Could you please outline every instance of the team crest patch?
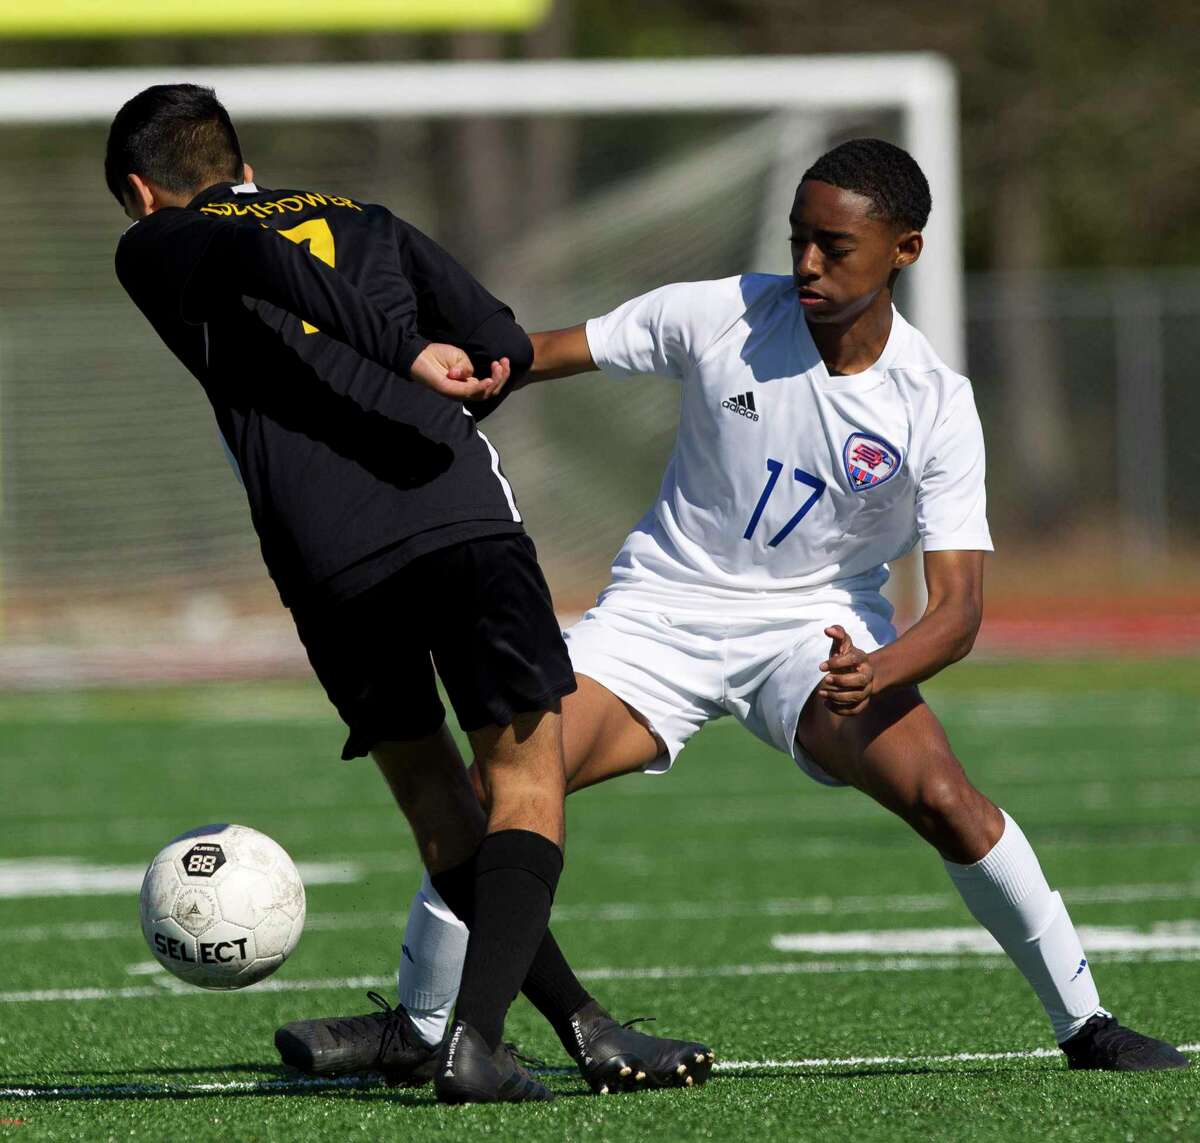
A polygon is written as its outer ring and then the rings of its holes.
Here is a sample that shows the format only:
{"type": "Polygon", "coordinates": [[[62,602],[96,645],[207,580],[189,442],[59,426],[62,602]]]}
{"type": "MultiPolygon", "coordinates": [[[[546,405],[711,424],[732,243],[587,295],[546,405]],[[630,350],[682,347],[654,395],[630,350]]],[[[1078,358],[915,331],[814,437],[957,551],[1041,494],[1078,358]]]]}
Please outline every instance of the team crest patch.
{"type": "Polygon", "coordinates": [[[864,491],[877,487],[891,478],[899,470],[902,458],[899,450],[878,436],[856,432],[847,439],[843,451],[844,466],[853,491],[864,491]]]}

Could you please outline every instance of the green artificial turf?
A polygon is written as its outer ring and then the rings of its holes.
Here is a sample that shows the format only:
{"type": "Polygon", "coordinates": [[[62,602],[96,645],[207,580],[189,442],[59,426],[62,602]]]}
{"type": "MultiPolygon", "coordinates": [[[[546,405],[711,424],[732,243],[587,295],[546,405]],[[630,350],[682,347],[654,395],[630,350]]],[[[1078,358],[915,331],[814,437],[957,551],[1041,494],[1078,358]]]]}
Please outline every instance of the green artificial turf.
{"type": "MultiPolygon", "coordinates": [[[[1200,1139],[1200,1069],[1157,1075],[1067,1074],[1058,1054],[987,1057],[1053,1047],[1043,1015],[1024,982],[1000,957],[973,954],[789,953],[771,947],[776,934],[970,926],[934,852],[857,792],[821,788],[728,720],[705,729],[667,777],[628,777],[570,799],[568,855],[553,922],[560,942],[595,994],[621,1018],[654,1014],[660,1032],[698,1037],[714,1046],[723,1065],[705,1089],[596,1098],[565,1068],[547,1079],[565,1097],[550,1105],[442,1109],[429,1088],[396,1092],[371,1081],[307,1087],[276,1064],[271,1032],[287,1019],[369,1010],[362,977],[384,986],[394,970],[403,916],[419,873],[410,838],[370,764],[336,762],[342,731],[314,686],[260,685],[0,695],[0,1138],[22,1139],[275,1140],[363,1138],[573,1140],[774,1139],[1200,1139]],[[132,891],[72,896],[13,896],[30,861],[68,858],[97,867],[140,867],[176,832],[219,819],[239,821],[275,836],[299,862],[331,863],[353,881],[308,886],[309,926],[295,954],[265,986],[230,994],[201,993],[148,970],[132,891]]],[[[962,665],[926,688],[973,780],[1020,821],[1079,925],[1200,934],[1200,663],[1178,661],[962,665]]],[[[1200,1042],[1200,951],[1093,953],[1102,1000],[1130,1025],[1188,1045],[1200,1042]]],[[[511,1013],[507,1035],[557,1068],[567,1062],[549,1030],[522,999],[511,1013]]]]}

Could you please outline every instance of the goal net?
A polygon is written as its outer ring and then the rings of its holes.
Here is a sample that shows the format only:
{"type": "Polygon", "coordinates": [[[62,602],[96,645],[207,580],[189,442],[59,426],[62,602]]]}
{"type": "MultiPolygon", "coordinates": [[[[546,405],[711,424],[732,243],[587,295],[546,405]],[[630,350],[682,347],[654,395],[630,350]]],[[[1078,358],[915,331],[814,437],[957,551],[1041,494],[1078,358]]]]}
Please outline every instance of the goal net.
{"type": "MultiPolygon", "coordinates": [[[[0,684],[244,676],[302,669],[303,657],[262,565],[241,491],[227,465],[203,393],[158,341],[115,282],[111,254],[125,221],[104,186],[101,167],[106,127],[119,104],[149,83],[187,80],[212,84],[231,111],[261,185],[334,192],[385,204],[447,245],[533,330],[575,323],[665,282],[788,269],[787,213],[804,166],[839,138],[871,132],[912,149],[929,174],[936,204],[925,256],[907,282],[903,305],[948,360],[962,365],[962,332],[954,82],[946,64],[931,55],[686,62],[387,65],[206,70],[193,73],[122,71],[0,74],[0,205],[5,221],[5,273],[0,280],[0,684]]],[[[674,385],[656,380],[633,384],[592,376],[519,393],[487,422],[564,615],[588,606],[626,532],[652,499],[674,436],[678,399],[674,385]]]]}

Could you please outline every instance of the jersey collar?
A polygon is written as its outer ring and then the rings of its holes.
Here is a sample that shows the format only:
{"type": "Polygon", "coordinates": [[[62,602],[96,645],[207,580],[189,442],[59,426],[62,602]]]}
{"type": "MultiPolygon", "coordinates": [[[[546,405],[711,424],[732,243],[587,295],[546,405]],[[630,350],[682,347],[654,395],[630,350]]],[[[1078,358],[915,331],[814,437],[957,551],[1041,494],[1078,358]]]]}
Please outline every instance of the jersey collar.
{"type": "Polygon", "coordinates": [[[815,370],[820,383],[829,387],[841,390],[870,389],[880,384],[899,352],[904,335],[902,329],[907,324],[893,304],[891,328],[885,345],[876,361],[865,370],[854,374],[831,375],[819,353],[811,336],[807,321],[801,312],[800,316],[803,332],[817,359],[815,370]]]}
{"type": "Polygon", "coordinates": [[[187,209],[198,209],[230,194],[239,195],[258,194],[260,189],[254,182],[236,184],[231,180],[215,184],[203,190],[188,203],[187,209]]]}

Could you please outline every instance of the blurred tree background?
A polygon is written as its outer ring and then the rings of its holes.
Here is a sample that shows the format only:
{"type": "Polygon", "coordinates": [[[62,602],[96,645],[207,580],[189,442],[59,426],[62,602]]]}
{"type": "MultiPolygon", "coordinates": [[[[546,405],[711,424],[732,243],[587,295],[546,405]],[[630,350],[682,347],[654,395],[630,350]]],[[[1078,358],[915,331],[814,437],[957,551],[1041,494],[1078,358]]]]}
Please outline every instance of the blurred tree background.
{"type": "MultiPolygon", "coordinates": [[[[858,0],[836,5],[802,5],[786,0],[557,0],[550,21],[527,34],[316,36],[162,37],[110,40],[10,40],[0,44],[0,67],[189,65],[384,59],[692,56],[938,50],[954,62],[960,76],[967,269],[1011,269],[1034,262],[1040,267],[1155,266],[1200,263],[1200,5],[1180,0],[1032,0],[948,5],[938,0],[858,0]]],[[[538,147],[540,155],[571,150],[565,139],[538,147]]],[[[546,189],[557,180],[530,176],[528,186],[546,189]]],[[[535,197],[525,208],[535,215],[541,206],[535,197]]]]}
{"type": "MultiPolygon", "coordinates": [[[[659,57],[936,51],[953,61],[960,84],[965,260],[968,273],[970,366],[994,459],[990,481],[993,520],[1008,552],[1037,551],[1042,574],[1063,590],[1110,592],[1126,581],[1200,589],[1194,553],[1200,543],[1200,517],[1190,485],[1172,474],[1200,466],[1200,387],[1193,384],[1200,335],[1200,4],[1177,0],[1008,0],[1002,3],[852,0],[836,5],[802,5],[786,0],[556,0],[548,21],[526,33],[212,36],[0,41],[0,69],[469,59],[659,57]],[[1151,493],[1142,519],[1140,477],[1157,468],[1161,493],[1151,493]],[[1121,437],[1122,424],[1147,416],[1150,436],[1121,437]],[[1127,376],[1142,369],[1147,378],[1145,409],[1127,376]],[[1161,458],[1140,455],[1141,442],[1157,439],[1161,458]]],[[[603,133],[629,126],[542,117],[443,121],[420,128],[399,122],[318,125],[309,146],[357,146],[368,185],[404,186],[412,197],[388,203],[431,230],[469,265],[488,269],[513,232],[535,229],[589,191],[608,158],[603,133]]],[[[21,182],[42,183],[52,150],[79,144],[28,129],[8,130],[0,167],[0,194],[12,200],[21,182]]],[[[294,141],[258,131],[253,153],[263,171],[296,164],[294,141]]],[[[640,488],[669,442],[666,434],[626,475],[640,488]]],[[[1001,563],[1013,592],[1030,591],[1027,560],[1001,563]]],[[[21,314],[20,276],[0,285],[0,307],[21,314]]],[[[77,176],[104,196],[98,155],[77,176]]],[[[111,258],[108,236],[100,235],[96,257],[111,258]]],[[[661,133],[647,133],[646,150],[662,147],[661,133]]],[[[223,559],[221,542],[210,545],[214,562],[223,559]]]]}

